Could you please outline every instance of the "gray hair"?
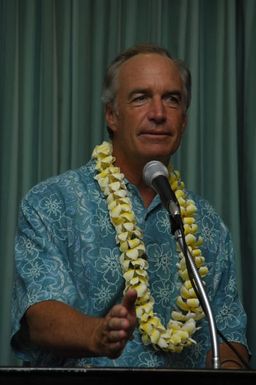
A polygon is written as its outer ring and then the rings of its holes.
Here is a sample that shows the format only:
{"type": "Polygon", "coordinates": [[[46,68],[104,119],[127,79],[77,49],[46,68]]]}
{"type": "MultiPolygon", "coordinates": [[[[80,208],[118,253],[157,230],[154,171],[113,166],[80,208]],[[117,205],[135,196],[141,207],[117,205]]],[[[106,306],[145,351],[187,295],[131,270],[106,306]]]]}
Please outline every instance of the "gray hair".
{"type": "Polygon", "coordinates": [[[175,63],[178,69],[183,84],[186,109],[188,109],[191,101],[191,77],[190,70],[186,66],[183,61],[178,59],[174,59],[169,53],[167,49],[158,46],[153,44],[143,44],[139,45],[136,45],[124,51],[115,58],[110,65],[107,70],[103,85],[102,97],[101,99],[105,106],[109,104],[115,105],[114,104],[118,87],[118,77],[121,65],[129,59],[134,56],[141,54],[153,53],[168,57],[171,60],[175,63]]]}

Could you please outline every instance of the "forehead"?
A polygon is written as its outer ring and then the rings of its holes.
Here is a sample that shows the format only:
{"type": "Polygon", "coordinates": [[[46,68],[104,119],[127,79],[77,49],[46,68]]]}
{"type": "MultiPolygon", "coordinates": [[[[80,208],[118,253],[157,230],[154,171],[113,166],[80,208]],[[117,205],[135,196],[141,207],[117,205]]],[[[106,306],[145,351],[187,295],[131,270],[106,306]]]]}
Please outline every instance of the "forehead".
{"type": "Polygon", "coordinates": [[[146,82],[150,87],[150,84],[164,84],[168,87],[175,84],[175,87],[182,87],[182,83],[179,71],[177,66],[175,62],[166,56],[154,53],[148,53],[146,54],[139,54],[129,59],[121,65],[119,75],[119,85],[120,87],[129,85],[131,87],[134,85],[139,86],[146,82]]]}

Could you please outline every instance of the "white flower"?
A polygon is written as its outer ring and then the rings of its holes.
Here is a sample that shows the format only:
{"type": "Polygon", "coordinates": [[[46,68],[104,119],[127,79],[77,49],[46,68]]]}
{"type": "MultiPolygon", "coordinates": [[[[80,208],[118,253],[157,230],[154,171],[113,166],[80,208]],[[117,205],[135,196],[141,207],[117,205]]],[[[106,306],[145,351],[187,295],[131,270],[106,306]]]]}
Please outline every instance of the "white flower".
{"type": "MultiPolygon", "coordinates": [[[[142,340],[145,345],[152,343],[154,347],[165,351],[180,352],[186,347],[196,342],[191,337],[197,329],[196,321],[205,316],[189,279],[184,256],[177,245],[180,261],[177,265],[179,271],[179,275],[183,281],[179,295],[176,302],[181,311],[172,311],[172,317],[165,328],[154,312],[154,301],[149,290],[148,263],[146,259],[143,235],[137,224],[135,216],[132,210],[132,205],[127,193],[124,177],[119,168],[114,166],[115,159],[112,155],[112,145],[106,141],[95,147],[92,156],[96,161],[97,176],[95,178],[106,197],[110,219],[116,230],[116,241],[121,252],[120,258],[125,284],[125,292],[130,288],[137,290],[136,313],[139,323],[139,329],[142,335],[142,340]]],[[[182,218],[185,231],[185,239],[199,273],[203,278],[209,271],[204,264],[205,260],[199,247],[202,243],[202,238],[197,236],[198,227],[195,220],[196,207],[194,201],[187,199],[184,189],[184,184],[181,180],[178,171],[173,171],[169,166],[169,181],[175,193],[180,205],[182,218]]]]}

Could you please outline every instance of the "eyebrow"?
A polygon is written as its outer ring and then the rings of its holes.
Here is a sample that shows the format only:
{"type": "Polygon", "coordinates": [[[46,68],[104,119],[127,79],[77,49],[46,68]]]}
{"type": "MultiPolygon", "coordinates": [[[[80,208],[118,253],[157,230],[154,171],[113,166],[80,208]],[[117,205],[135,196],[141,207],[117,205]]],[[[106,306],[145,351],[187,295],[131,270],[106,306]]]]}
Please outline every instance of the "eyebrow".
{"type": "MultiPolygon", "coordinates": [[[[152,91],[148,88],[138,88],[131,90],[128,94],[128,99],[129,101],[132,97],[133,96],[137,94],[150,94],[151,92],[152,91]]],[[[162,96],[171,95],[176,95],[180,97],[182,100],[183,95],[182,91],[178,89],[174,89],[172,90],[168,90],[162,94],[164,95],[162,96]]]]}
{"type": "Polygon", "coordinates": [[[172,95],[180,97],[181,100],[183,96],[183,94],[181,90],[171,90],[173,91],[168,91],[164,93],[164,96],[172,95]]]}
{"type": "Polygon", "coordinates": [[[150,89],[148,88],[137,88],[135,89],[134,89],[128,93],[128,99],[130,99],[133,95],[138,94],[145,94],[150,93],[150,89]]]}

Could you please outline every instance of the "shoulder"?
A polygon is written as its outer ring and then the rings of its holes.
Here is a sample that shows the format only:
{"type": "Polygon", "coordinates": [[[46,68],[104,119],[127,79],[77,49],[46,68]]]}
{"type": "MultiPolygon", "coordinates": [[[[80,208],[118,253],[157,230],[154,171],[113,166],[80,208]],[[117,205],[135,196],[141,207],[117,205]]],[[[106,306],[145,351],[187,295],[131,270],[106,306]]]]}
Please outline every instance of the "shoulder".
{"type": "Polygon", "coordinates": [[[230,260],[234,258],[234,248],[232,236],[230,230],[226,224],[221,216],[215,208],[208,200],[204,198],[199,195],[193,193],[189,193],[189,198],[194,200],[197,208],[196,219],[197,224],[199,229],[199,233],[203,240],[202,250],[204,255],[207,259],[208,263],[212,261],[215,264],[219,261],[218,267],[220,272],[224,269],[224,265],[229,264],[230,260]]]}
{"type": "Polygon", "coordinates": [[[223,218],[214,206],[206,199],[199,195],[192,192],[188,192],[189,198],[193,200],[197,208],[196,219],[197,224],[200,230],[199,230],[201,234],[204,239],[204,242],[210,250],[217,251],[222,245],[226,247],[231,247],[232,243],[232,239],[230,231],[223,218]]]}
{"type": "Polygon", "coordinates": [[[200,195],[190,191],[188,191],[188,195],[189,199],[191,199],[195,202],[197,209],[197,216],[198,216],[197,220],[206,222],[205,221],[214,223],[215,226],[219,226],[224,228],[222,229],[227,229],[227,228],[220,214],[217,210],[212,203],[211,203],[206,199],[200,195]]]}
{"type": "Polygon", "coordinates": [[[78,199],[87,195],[88,192],[96,189],[97,185],[94,179],[95,172],[94,167],[94,161],[89,161],[88,163],[74,170],[71,169],[65,172],[42,181],[32,187],[24,196],[21,203],[21,207],[28,206],[33,207],[52,206],[57,205],[56,206],[65,204],[65,207],[78,199]]]}

